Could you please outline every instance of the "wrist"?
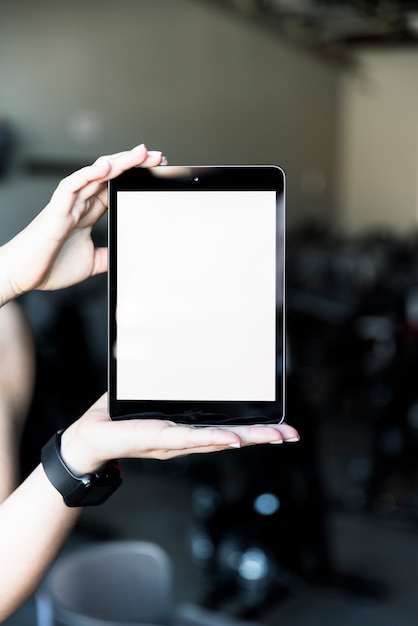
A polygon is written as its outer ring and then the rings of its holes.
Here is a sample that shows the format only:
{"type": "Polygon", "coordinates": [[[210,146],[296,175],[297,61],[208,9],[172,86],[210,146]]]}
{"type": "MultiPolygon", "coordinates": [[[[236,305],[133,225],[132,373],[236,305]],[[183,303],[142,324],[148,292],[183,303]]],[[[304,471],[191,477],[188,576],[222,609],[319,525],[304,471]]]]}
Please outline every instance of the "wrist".
{"type": "Polygon", "coordinates": [[[71,472],[78,476],[102,470],[106,466],[107,459],[102,459],[84,443],[80,434],[77,424],[73,424],[62,433],[61,440],[61,456],[64,462],[71,472]]]}

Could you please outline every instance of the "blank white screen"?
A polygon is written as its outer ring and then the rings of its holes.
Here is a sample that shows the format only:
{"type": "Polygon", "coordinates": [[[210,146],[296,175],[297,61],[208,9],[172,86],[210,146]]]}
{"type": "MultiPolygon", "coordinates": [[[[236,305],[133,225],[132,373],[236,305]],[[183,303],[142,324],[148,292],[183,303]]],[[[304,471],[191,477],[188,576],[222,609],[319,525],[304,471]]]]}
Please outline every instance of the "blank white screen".
{"type": "Polygon", "coordinates": [[[190,191],[162,192],[122,191],[118,193],[117,236],[117,398],[125,400],[230,401],[274,401],[276,394],[276,195],[274,191],[190,191]]]}

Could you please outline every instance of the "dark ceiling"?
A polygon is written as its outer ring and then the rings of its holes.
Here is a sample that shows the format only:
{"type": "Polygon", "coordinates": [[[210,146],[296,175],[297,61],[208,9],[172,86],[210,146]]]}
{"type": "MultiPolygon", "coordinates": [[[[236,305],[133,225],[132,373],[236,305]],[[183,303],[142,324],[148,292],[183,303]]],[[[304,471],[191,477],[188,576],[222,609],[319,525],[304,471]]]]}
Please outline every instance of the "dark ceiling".
{"type": "Polygon", "coordinates": [[[313,48],[320,53],[343,60],[349,58],[354,48],[362,46],[398,47],[408,45],[418,45],[418,1],[381,0],[241,0],[206,0],[259,23],[260,25],[277,31],[298,43],[313,48]]]}

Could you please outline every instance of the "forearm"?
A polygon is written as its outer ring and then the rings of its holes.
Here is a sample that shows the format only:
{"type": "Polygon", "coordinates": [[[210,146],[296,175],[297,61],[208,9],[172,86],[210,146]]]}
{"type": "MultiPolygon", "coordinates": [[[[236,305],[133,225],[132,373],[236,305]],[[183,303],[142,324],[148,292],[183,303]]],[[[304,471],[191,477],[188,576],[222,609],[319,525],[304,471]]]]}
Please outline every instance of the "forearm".
{"type": "Polygon", "coordinates": [[[20,479],[19,446],[22,433],[32,397],[35,374],[35,353],[33,337],[27,316],[22,308],[15,303],[11,302],[7,306],[0,307],[0,459],[0,504],[16,488],[20,479]]]}
{"type": "Polygon", "coordinates": [[[55,558],[79,517],[81,509],[67,507],[64,503],[62,497],[51,484],[44,473],[42,466],[38,466],[11,496],[0,505],[0,622],[4,621],[28,599],[38,586],[46,570],[55,558]]]}
{"type": "Polygon", "coordinates": [[[20,472],[19,446],[20,438],[20,431],[10,417],[9,413],[5,410],[1,403],[0,397],[0,505],[9,496],[19,483],[21,477],[20,472]]]}

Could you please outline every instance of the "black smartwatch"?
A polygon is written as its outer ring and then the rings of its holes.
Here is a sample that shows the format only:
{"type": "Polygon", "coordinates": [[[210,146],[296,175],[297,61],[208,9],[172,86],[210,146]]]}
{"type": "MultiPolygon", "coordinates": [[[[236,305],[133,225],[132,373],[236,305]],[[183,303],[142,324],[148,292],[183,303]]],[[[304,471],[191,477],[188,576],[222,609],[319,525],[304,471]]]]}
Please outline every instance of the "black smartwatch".
{"type": "Polygon", "coordinates": [[[103,470],[79,476],[72,473],[63,460],[61,454],[61,439],[64,431],[60,430],[42,447],[41,460],[46,475],[52,484],[62,495],[66,505],[70,507],[92,506],[101,504],[107,500],[122,483],[120,469],[116,461],[109,461],[103,470]]]}

